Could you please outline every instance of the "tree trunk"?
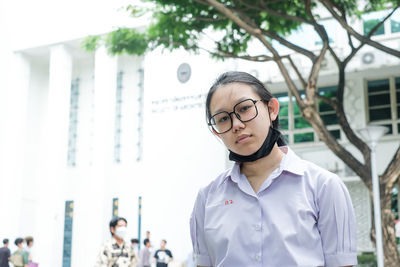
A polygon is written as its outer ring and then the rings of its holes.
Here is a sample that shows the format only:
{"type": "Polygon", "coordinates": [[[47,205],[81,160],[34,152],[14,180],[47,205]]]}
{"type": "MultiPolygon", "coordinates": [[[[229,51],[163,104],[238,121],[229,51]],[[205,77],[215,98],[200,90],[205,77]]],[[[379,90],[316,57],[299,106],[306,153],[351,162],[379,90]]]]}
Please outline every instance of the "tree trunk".
{"type": "Polygon", "coordinates": [[[383,196],[381,200],[382,224],[382,235],[383,241],[384,259],[384,263],[385,267],[400,267],[400,260],[399,253],[397,248],[395,232],[395,217],[391,209],[391,194],[383,196]]]}

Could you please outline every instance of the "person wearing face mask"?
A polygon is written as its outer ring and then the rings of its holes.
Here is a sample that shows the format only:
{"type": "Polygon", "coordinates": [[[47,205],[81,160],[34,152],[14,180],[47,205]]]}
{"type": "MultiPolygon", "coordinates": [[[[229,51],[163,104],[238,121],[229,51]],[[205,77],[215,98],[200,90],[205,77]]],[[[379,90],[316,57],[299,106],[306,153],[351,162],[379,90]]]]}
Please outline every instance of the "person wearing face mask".
{"type": "Polygon", "coordinates": [[[99,254],[96,261],[95,267],[134,267],[137,261],[136,256],[131,246],[124,239],[127,233],[127,220],[122,217],[115,217],[109,222],[110,231],[112,238],[101,247],[99,254]]]}
{"type": "Polygon", "coordinates": [[[345,185],[338,176],[298,157],[285,143],[278,124],[279,103],[258,79],[247,73],[241,72],[228,72],[221,75],[211,87],[206,100],[206,114],[208,125],[213,134],[223,142],[229,152],[229,159],[235,162],[234,166],[221,174],[207,186],[199,191],[190,220],[192,244],[197,266],[261,266],[265,267],[284,266],[352,266],[357,264],[356,227],[355,217],[350,197],[345,185]]]}

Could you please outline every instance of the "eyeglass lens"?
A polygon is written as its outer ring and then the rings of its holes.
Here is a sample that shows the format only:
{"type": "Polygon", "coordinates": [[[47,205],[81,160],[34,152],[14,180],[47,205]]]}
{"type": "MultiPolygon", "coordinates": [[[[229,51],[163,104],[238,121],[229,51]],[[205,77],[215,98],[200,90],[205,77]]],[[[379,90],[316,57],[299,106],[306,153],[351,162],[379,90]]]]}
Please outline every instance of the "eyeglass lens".
{"type": "Polygon", "coordinates": [[[255,105],[255,101],[251,99],[247,99],[238,103],[234,107],[234,111],[230,113],[225,111],[216,114],[212,117],[210,121],[213,128],[216,132],[221,133],[227,132],[231,129],[233,124],[231,114],[234,113],[239,120],[243,122],[249,121],[253,119],[257,116],[257,109],[255,105]]]}

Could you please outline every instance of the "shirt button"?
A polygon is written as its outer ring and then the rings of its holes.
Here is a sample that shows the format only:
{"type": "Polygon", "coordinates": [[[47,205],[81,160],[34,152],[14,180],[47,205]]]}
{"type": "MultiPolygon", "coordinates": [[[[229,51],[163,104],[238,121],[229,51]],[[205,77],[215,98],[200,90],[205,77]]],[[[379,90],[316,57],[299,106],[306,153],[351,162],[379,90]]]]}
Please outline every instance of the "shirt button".
{"type": "Polygon", "coordinates": [[[255,225],[254,227],[256,231],[260,231],[261,229],[260,225],[256,224],[258,225],[255,225]]]}

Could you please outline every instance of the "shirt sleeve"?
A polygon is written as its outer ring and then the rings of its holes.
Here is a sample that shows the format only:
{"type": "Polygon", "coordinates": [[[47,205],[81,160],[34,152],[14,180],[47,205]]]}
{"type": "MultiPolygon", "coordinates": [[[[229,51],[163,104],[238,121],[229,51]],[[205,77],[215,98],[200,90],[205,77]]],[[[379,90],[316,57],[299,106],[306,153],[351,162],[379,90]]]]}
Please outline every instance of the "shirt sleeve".
{"type": "Polygon", "coordinates": [[[205,200],[201,189],[197,197],[192,214],[190,220],[190,229],[193,249],[195,261],[197,265],[204,266],[212,266],[211,259],[208,253],[205,240],[204,229],[204,222],[205,200]]]}
{"type": "Polygon", "coordinates": [[[24,266],[26,263],[26,265],[29,264],[28,254],[26,251],[22,253],[23,261],[24,266]]]}
{"type": "Polygon", "coordinates": [[[335,266],[357,265],[357,257],[356,224],[354,212],[350,196],[346,187],[339,177],[333,176],[327,179],[321,186],[317,196],[317,204],[319,211],[318,222],[318,226],[321,236],[324,253],[326,267],[335,266]]]}
{"type": "Polygon", "coordinates": [[[96,260],[95,267],[106,267],[108,262],[108,258],[107,253],[106,246],[103,246],[100,251],[96,260]]]}

